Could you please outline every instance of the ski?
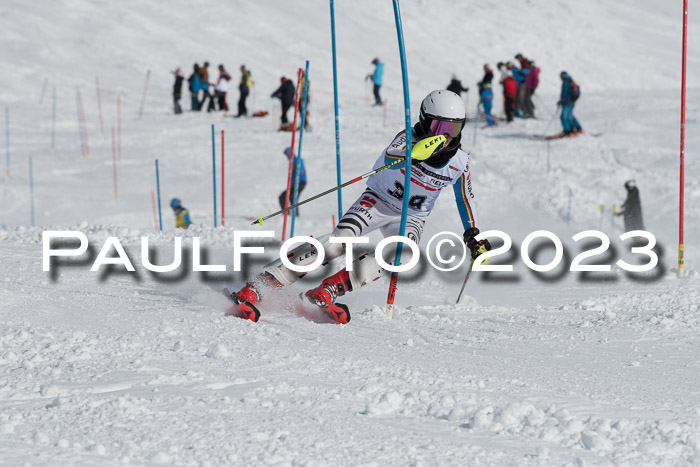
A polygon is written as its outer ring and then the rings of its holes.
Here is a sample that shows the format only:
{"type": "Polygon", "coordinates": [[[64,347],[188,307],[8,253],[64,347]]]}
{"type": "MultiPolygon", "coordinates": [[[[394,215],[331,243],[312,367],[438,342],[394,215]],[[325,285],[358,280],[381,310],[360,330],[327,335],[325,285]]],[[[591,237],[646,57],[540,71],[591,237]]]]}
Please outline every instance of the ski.
{"type": "Polygon", "coordinates": [[[242,313],[244,319],[248,319],[254,322],[258,322],[261,315],[257,307],[251,303],[247,301],[240,301],[235,297],[235,293],[230,292],[229,288],[224,288],[222,291],[223,294],[236,305],[236,309],[242,313]]]}

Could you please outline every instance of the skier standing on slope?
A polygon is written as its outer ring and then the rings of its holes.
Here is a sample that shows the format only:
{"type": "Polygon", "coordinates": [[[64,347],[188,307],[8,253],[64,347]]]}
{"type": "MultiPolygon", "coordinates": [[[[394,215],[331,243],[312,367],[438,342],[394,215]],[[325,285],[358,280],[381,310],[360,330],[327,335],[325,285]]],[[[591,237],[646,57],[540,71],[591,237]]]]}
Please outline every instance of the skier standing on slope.
{"type": "MultiPolygon", "coordinates": [[[[461,133],[466,120],[464,104],[460,97],[450,91],[438,90],[430,93],[422,102],[419,121],[413,126],[411,138],[412,144],[411,156],[416,159],[414,152],[421,147],[421,141],[439,135],[444,135],[446,143],[440,144],[430,157],[411,165],[412,183],[410,188],[409,209],[405,236],[418,244],[426,221],[443,187],[453,185],[458,209],[465,231],[463,236],[473,258],[491,249],[488,240],[475,240],[479,232],[475,225],[472,186],[468,154],[461,149],[461,133]]],[[[327,262],[345,253],[345,246],[328,240],[333,237],[360,237],[379,229],[384,236],[399,235],[404,196],[405,162],[395,166],[398,170],[384,170],[368,177],[367,188],[339,221],[333,232],[318,238],[323,247],[327,262]]],[[[306,292],[304,298],[330,315],[335,321],[345,324],[351,319],[347,306],[335,303],[336,298],[378,279],[384,273],[372,253],[366,253],[355,260],[351,271],[344,269],[324,279],[319,286],[306,292]]],[[[230,295],[245,318],[257,321],[261,315],[255,305],[272,289],[290,285],[306,274],[287,269],[279,259],[266,265],[262,273],[251,280],[237,293],[230,295]]],[[[399,132],[373,165],[375,169],[406,157],[406,134],[399,132]]],[[[300,266],[313,264],[318,254],[314,245],[304,244],[295,248],[287,255],[290,262],[300,266]]]]}
{"type": "Polygon", "coordinates": [[[580,94],[580,89],[571,77],[566,71],[562,71],[560,77],[562,81],[562,85],[560,99],[558,103],[562,108],[561,117],[561,121],[563,126],[563,130],[558,137],[576,136],[584,131],[576,118],[573,114],[573,110],[576,102],[580,94]]]}

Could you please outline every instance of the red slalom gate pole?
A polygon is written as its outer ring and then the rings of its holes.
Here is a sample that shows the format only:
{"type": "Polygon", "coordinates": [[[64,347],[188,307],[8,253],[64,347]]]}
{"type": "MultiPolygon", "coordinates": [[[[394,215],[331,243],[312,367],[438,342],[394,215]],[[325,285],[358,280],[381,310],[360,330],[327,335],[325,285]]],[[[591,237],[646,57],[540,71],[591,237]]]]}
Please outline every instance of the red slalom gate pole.
{"type": "Polygon", "coordinates": [[[332,215],[332,230],[335,230],[336,226],[335,215],[332,215]]]}
{"type": "MultiPolygon", "coordinates": [[[[291,187],[292,181],[292,176],[294,165],[294,154],[295,142],[296,128],[299,106],[299,97],[300,84],[303,72],[302,68],[299,68],[295,96],[295,109],[292,130],[291,153],[290,151],[289,161],[288,180],[285,198],[285,209],[289,208],[291,187]]],[[[286,235],[286,230],[288,215],[288,211],[284,211],[283,229],[281,238],[284,242],[286,235]]]]}
{"type": "Polygon", "coordinates": [[[100,126],[101,134],[104,135],[104,123],[102,109],[101,98],[101,94],[99,82],[99,77],[97,76],[95,77],[96,85],[97,99],[99,115],[100,122],[100,126]]]}
{"type": "Polygon", "coordinates": [[[682,73],[681,112],[680,151],[680,178],[679,201],[679,238],[678,261],[678,270],[677,277],[680,278],[684,277],[684,183],[685,134],[685,122],[686,90],[686,68],[687,46],[687,28],[688,0],[684,0],[683,27],[682,73]]]}
{"type": "Polygon", "coordinates": [[[154,221],[155,227],[155,231],[158,232],[159,230],[159,224],[158,219],[156,202],[156,198],[155,194],[153,190],[151,190],[151,194],[153,210],[154,221]]]}
{"type": "Polygon", "coordinates": [[[118,160],[121,161],[121,155],[122,157],[121,148],[121,101],[120,94],[117,94],[117,152],[118,160]]]}
{"type": "Polygon", "coordinates": [[[224,134],[224,130],[221,130],[221,191],[222,189],[221,198],[222,196],[221,203],[222,208],[221,219],[221,225],[225,227],[225,151],[224,140],[225,142],[224,134]]]}
{"type": "Polygon", "coordinates": [[[118,198],[118,189],[117,166],[116,152],[115,139],[115,131],[114,127],[111,127],[112,150],[113,168],[113,176],[114,192],[114,196],[115,202],[118,198]]]}
{"type": "Polygon", "coordinates": [[[82,96],[79,90],[78,89],[78,93],[80,108],[81,117],[83,128],[84,139],[85,141],[86,155],[89,155],[90,153],[88,141],[88,137],[86,125],[86,121],[83,103],[82,96]]]}

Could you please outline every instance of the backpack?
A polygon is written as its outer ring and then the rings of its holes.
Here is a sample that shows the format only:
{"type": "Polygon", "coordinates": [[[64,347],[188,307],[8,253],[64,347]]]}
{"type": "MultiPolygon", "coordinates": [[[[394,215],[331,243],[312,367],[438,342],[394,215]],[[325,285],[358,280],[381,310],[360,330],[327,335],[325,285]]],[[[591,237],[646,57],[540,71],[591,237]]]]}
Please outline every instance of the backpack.
{"type": "Polygon", "coordinates": [[[571,92],[571,101],[574,102],[580,97],[580,87],[572,80],[570,80],[571,92]]]}

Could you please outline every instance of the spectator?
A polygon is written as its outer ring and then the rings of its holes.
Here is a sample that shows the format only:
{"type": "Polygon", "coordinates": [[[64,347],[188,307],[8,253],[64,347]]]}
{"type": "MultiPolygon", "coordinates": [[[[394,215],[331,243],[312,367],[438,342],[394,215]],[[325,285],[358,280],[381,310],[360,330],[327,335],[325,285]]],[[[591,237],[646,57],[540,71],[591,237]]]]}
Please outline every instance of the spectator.
{"type": "Polygon", "coordinates": [[[372,80],[373,84],[373,91],[375,99],[375,103],[374,106],[379,106],[383,105],[382,100],[380,96],[380,89],[383,83],[383,76],[384,64],[378,58],[374,58],[371,63],[375,65],[375,69],[373,73],[367,75],[366,80],[372,80]]]}
{"type": "Polygon", "coordinates": [[[239,85],[239,89],[240,95],[238,103],[238,112],[237,117],[247,116],[246,100],[249,94],[252,84],[251,75],[250,71],[246,69],[245,65],[241,65],[240,69],[241,73],[241,77],[239,85]]]}
{"type": "Polygon", "coordinates": [[[213,97],[209,90],[209,86],[213,83],[208,82],[208,70],[209,62],[205,61],[202,67],[201,66],[199,71],[202,83],[201,88],[203,92],[203,96],[202,100],[199,104],[200,111],[204,106],[204,104],[208,98],[207,112],[210,112],[215,109],[213,97]]]}
{"type": "Polygon", "coordinates": [[[229,82],[231,78],[230,74],[226,71],[223,64],[218,65],[219,74],[215,88],[215,96],[217,100],[219,106],[219,110],[226,112],[228,111],[228,107],[226,99],[229,86],[229,82]]]}
{"type": "Polygon", "coordinates": [[[503,84],[504,96],[504,108],[506,115],[507,122],[512,122],[515,108],[515,102],[518,88],[515,80],[512,75],[508,74],[505,79],[503,84]]]}
{"type": "Polygon", "coordinates": [[[639,191],[634,180],[628,180],[624,185],[627,191],[627,198],[619,211],[615,211],[615,206],[612,207],[613,214],[624,217],[625,232],[636,230],[644,230],[640,197],[639,191]]]}
{"type": "Polygon", "coordinates": [[[175,77],[175,80],[173,88],[174,114],[182,114],[182,109],[180,103],[181,96],[182,92],[182,85],[184,80],[184,76],[180,67],[178,67],[173,73],[175,77]]]}
{"type": "Polygon", "coordinates": [[[559,137],[576,136],[583,131],[580,124],[573,114],[573,110],[576,102],[580,95],[580,89],[566,71],[562,71],[560,77],[562,81],[562,85],[560,99],[558,103],[562,108],[561,119],[563,130],[559,137]]]}
{"type": "Polygon", "coordinates": [[[482,79],[478,84],[479,94],[481,96],[485,84],[491,84],[493,79],[493,72],[490,67],[489,64],[484,64],[484,75],[482,79]]]}
{"type": "Polygon", "coordinates": [[[529,69],[513,67],[513,76],[517,83],[518,87],[515,104],[515,111],[514,115],[517,117],[524,117],[524,113],[525,87],[525,82],[526,78],[530,71],[529,69]]]}
{"type": "Polygon", "coordinates": [[[293,82],[285,77],[281,77],[281,86],[270,96],[273,98],[280,98],[282,110],[281,119],[281,125],[280,129],[286,129],[289,123],[287,116],[288,109],[294,104],[296,90],[293,82]]]}
{"type": "Polygon", "coordinates": [[[482,86],[482,91],[480,97],[486,119],[488,126],[494,126],[496,123],[491,114],[493,98],[493,94],[491,86],[491,83],[483,83],[482,86]]]}
{"type": "Polygon", "coordinates": [[[456,75],[453,74],[451,80],[450,84],[448,85],[447,90],[455,93],[461,97],[461,92],[468,92],[468,87],[466,88],[463,87],[461,81],[457,79],[456,75]]]}
{"type": "Polygon", "coordinates": [[[534,118],[535,107],[532,101],[532,97],[539,83],[539,75],[540,69],[535,66],[535,61],[529,62],[530,70],[525,79],[524,105],[523,110],[525,118],[534,118]]]}
{"type": "Polygon", "coordinates": [[[199,65],[195,63],[193,66],[193,72],[188,79],[188,83],[191,97],[191,111],[200,111],[199,100],[199,92],[202,88],[201,83],[201,76],[199,71],[200,69],[199,65]]]}

